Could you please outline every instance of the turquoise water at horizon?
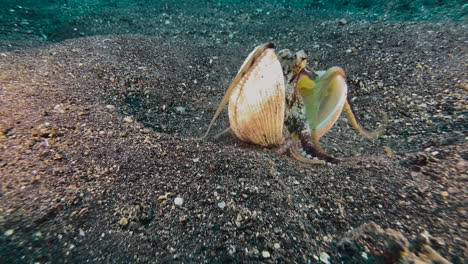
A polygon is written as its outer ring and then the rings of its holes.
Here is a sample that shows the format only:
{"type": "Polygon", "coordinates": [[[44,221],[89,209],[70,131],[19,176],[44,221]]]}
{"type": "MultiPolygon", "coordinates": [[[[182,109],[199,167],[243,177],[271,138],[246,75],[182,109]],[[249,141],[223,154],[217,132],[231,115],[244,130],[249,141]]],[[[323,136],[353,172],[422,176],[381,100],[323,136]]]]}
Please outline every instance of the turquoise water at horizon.
{"type": "MultiPolygon", "coordinates": [[[[151,35],[164,34],[170,30],[174,32],[183,31],[188,22],[184,17],[198,17],[202,19],[214,21],[220,17],[236,22],[235,16],[243,16],[248,15],[252,20],[261,23],[268,23],[269,19],[283,19],[288,24],[288,15],[293,16],[299,12],[307,13],[312,18],[319,18],[325,20],[348,19],[372,22],[387,21],[421,21],[425,23],[458,23],[466,25],[467,20],[468,0],[402,0],[398,1],[390,0],[339,0],[335,1],[313,0],[294,1],[278,0],[265,1],[225,0],[162,0],[158,1],[140,0],[3,0],[0,6],[0,40],[16,41],[27,40],[42,42],[53,42],[72,38],[96,35],[134,34],[151,35]],[[170,18],[176,20],[181,20],[176,24],[171,24],[170,18]]],[[[213,28],[220,26],[214,22],[213,28]]]]}

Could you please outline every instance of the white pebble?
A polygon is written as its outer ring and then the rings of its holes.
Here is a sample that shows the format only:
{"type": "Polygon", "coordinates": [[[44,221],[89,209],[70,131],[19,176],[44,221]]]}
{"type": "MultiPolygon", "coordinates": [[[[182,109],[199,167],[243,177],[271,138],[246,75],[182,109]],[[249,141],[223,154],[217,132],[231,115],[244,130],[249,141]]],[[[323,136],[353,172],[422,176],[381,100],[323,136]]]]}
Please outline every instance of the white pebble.
{"type": "Polygon", "coordinates": [[[270,253],[267,251],[262,251],[262,254],[263,258],[270,258],[270,253]]]}
{"type": "Polygon", "coordinates": [[[181,106],[177,107],[176,106],[176,111],[182,114],[186,113],[186,108],[181,106]]]}
{"type": "Polygon", "coordinates": [[[14,229],[8,229],[10,230],[5,231],[3,235],[6,237],[10,236],[14,233],[14,229]]]}
{"type": "Polygon", "coordinates": [[[182,199],[184,198],[176,197],[174,200],[175,205],[181,206],[182,205],[184,200],[182,199]]]}
{"type": "Polygon", "coordinates": [[[221,209],[224,209],[226,207],[226,203],[223,201],[218,203],[217,202],[217,206],[221,209]]]}
{"type": "Polygon", "coordinates": [[[327,264],[330,264],[330,257],[326,252],[322,252],[320,255],[320,261],[327,264]]]}
{"type": "Polygon", "coordinates": [[[366,252],[362,252],[361,255],[363,258],[367,260],[368,258],[368,256],[366,252]]]}

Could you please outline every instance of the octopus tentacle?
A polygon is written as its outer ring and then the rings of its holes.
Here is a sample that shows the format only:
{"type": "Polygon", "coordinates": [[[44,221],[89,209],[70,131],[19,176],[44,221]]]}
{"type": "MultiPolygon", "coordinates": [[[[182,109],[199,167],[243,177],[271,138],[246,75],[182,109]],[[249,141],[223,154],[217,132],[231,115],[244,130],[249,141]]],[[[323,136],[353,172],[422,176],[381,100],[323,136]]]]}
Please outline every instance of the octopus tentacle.
{"type": "Polygon", "coordinates": [[[305,157],[296,149],[295,148],[291,148],[290,151],[292,157],[299,161],[310,164],[318,164],[323,165],[327,162],[326,161],[322,160],[316,160],[305,157]]]}
{"type": "Polygon", "coordinates": [[[317,141],[318,143],[318,139],[316,140],[313,139],[313,136],[307,133],[300,133],[299,136],[300,141],[302,147],[306,153],[316,157],[320,159],[324,160],[333,164],[338,164],[341,160],[338,159],[320,150],[314,145],[313,145],[309,142],[313,142],[317,141]]]}
{"type": "Polygon", "coordinates": [[[344,108],[345,112],[346,112],[348,117],[351,124],[359,133],[368,138],[374,138],[378,137],[385,131],[388,124],[388,117],[386,113],[387,112],[381,111],[383,123],[380,127],[373,131],[369,131],[363,128],[359,123],[355,115],[354,114],[348,99],[345,103],[344,108]]]}

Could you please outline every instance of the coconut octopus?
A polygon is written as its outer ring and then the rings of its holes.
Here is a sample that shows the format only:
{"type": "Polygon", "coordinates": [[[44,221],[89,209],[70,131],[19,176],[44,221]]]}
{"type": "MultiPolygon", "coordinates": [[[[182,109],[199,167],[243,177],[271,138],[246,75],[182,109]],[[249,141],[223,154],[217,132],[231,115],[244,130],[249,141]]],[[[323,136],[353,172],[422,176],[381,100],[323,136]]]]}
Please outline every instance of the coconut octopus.
{"type": "Polygon", "coordinates": [[[388,122],[387,115],[383,111],[383,125],[374,131],[368,131],[359,124],[353,112],[347,96],[347,86],[345,72],[339,67],[333,67],[325,71],[314,71],[306,69],[307,65],[307,54],[302,50],[295,53],[284,49],[275,54],[275,46],[271,43],[266,43],[255,48],[248,56],[222,98],[204,136],[206,137],[215,121],[229,101],[228,110],[230,127],[218,134],[215,138],[232,131],[240,140],[267,147],[276,146],[278,154],[283,154],[289,151],[294,158],[303,162],[315,164],[323,164],[327,162],[335,164],[346,159],[338,159],[327,154],[321,146],[319,139],[331,129],[338,119],[343,109],[347,114],[351,125],[362,135],[369,138],[375,138],[383,133],[388,122]],[[305,155],[298,149],[302,148],[305,155]]]}

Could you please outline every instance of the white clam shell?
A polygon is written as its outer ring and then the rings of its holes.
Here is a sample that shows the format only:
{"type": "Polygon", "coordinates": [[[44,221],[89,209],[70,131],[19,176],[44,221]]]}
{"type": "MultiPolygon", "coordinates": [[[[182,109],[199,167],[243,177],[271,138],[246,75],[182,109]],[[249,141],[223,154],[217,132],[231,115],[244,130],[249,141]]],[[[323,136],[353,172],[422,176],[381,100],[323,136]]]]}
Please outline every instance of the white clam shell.
{"type": "Polygon", "coordinates": [[[282,68],[273,48],[263,46],[258,47],[252,51],[244,62],[238,74],[242,76],[233,91],[229,99],[229,121],[232,129],[238,138],[244,141],[264,146],[277,145],[283,143],[283,132],[285,105],[285,86],[282,68]],[[265,50],[259,52],[262,48],[265,50]]]}
{"type": "Polygon", "coordinates": [[[263,146],[277,145],[283,143],[283,132],[285,108],[285,87],[283,73],[281,65],[274,51],[274,45],[269,42],[255,48],[246,59],[221,100],[204,136],[208,135],[213,124],[222,111],[225,105],[229,102],[229,117],[230,127],[239,139],[263,146]]]}

